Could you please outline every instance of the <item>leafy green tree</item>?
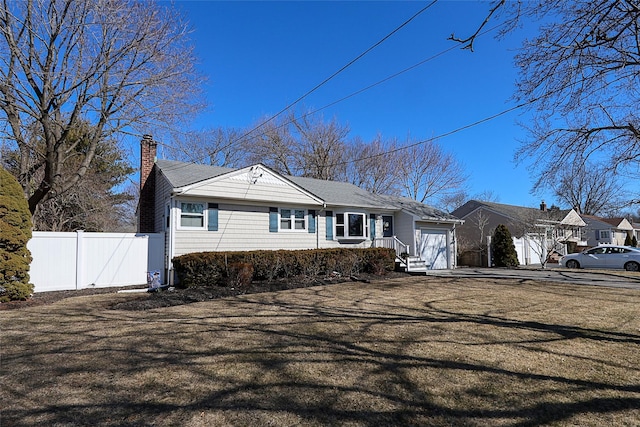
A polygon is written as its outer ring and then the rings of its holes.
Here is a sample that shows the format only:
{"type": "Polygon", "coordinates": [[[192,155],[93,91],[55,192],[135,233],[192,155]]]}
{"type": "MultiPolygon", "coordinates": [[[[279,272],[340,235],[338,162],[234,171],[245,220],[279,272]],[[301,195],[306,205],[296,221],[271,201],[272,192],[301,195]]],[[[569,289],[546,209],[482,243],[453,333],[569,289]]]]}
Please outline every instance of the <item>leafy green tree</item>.
{"type": "Polygon", "coordinates": [[[27,247],[27,243],[31,237],[31,215],[29,211],[27,202],[17,181],[5,168],[0,168],[0,302],[6,302],[12,300],[25,300],[33,293],[33,285],[29,283],[29,267],[31,260],[30,252],[27,247]]]}
{"type": "Polygon", "coordinates": [[[493,264],[496,267],[515,267],[519,265],[517,254],[510,231],[505,225],[501,224],[496,227],[496,228],[493,234],[491,244],[491,249],[493,264]]]}

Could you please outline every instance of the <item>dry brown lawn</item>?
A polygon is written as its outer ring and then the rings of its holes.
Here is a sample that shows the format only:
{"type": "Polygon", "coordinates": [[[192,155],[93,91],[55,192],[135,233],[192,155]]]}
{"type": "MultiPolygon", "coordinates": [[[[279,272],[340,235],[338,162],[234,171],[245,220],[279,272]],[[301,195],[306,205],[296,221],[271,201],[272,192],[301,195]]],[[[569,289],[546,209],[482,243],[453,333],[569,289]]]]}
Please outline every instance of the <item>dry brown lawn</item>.
{"type": "Polygon", "coordinates": [[[0,312],[1,341],[0,426],[142,425],[213,426],[326,426],[535,426],[635,426],[640,424],[640,291],[534,282],[414,277],[367,284],[350,283],[236,297],[141,312],[111,310],[110,304],[139,296],[110,294],[71,298],[50,305],[0,312]]]}

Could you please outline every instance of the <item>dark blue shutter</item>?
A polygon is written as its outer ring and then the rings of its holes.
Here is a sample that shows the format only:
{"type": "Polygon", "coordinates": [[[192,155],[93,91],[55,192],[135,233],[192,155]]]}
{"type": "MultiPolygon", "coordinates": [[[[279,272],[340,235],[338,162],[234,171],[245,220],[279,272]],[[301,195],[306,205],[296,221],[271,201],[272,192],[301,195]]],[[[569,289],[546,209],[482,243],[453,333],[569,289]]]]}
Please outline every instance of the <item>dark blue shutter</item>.
{"type": "Polygon", "coordinates": [[[308,213],[308,232],[311,233],[315,233],[316,231],[316,211],[314,210],[309,210],[308,213]]]}
{"type": "Polygon", "coordinates": [[[597,228],[595,231],[595,238],[596,240],[600,240],[599,230],[597,228]]]}
{"type": "Polygon", "coordinates": [[[278,232],[278,208],[273,207],[269,207],[269,232],[278,232]]]}
{"type": "Polygon", "coordinates": [[[374,240],[376,235],[376,227],[375,229],[376,219],[375,214],[370,214],[370,236],[371,240],[374,240]]]}
{"type": "Polygon", "coordinates": [[[331,211],[326,211],[325,215],[326,221],[326,239],[329,240],[333,240],[333,212],[331,211]]]}
{"type": "Polygon", "coordinates": [[[214,203],[208,203],[208,230],[211,231],[218,231],[218,204],[214,203]]]}

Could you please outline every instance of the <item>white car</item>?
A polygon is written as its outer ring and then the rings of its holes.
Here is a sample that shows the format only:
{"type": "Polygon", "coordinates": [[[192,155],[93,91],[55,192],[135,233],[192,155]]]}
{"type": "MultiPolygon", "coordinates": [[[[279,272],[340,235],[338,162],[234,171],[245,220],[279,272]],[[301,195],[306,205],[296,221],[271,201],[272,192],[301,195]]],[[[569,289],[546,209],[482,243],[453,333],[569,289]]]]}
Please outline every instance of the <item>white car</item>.
{"type": "Polygon", "coordinates": [[[632,247],[613,245],[603,245],[591,248],[579,253],[570,254],[562,257],[559,261],[560,265],[569,268],[593,268],[624,269],[628,271],[640,271],[640,249],[632,247]]]}

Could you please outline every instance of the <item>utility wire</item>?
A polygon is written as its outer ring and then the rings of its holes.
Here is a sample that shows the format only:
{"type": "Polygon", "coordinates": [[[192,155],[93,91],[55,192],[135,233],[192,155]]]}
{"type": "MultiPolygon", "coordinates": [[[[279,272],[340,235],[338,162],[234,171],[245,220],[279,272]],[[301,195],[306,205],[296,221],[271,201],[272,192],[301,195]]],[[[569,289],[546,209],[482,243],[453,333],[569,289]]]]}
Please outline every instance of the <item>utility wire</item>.
{"type": "MultiPolygon", "coordinates": [[[[338,166],[379,157],[397,152],[432,141],[444,138],[492,120],[528,105],[538,100],[540,98],[535,98],[474,122],[444,133],[434,137],[418,141],[414,143],[391,150],[365,157],[363,157],[333,164],[328,166],[338,166]]],[[[437,0],[434,1],[418,12],[382,39],[339,70],[292,103],[279,112],[229,143],[217,149],[222,150],[231,146],[274,119],[323,85],[327,82],[387,39],[393,34],[406,25],[413,19],[433,5],[437,0]]],[[[343,97],[324,106],[309,112],[297,118],[299,119],[307,117],[373,88],[401,75],[437,58],[459,47],[457,44],[441,51],[415,64],[374,83],[343,97]]],[[[477,37],[482,36],[493,31],[504,24],[499,24],[477,35],[477,37]]],[[[168,148],[175,149],[171,145],[156,141],[157,144],[168,148]]],[[[292,123],[292,120],[277,127],[280,128],[292,123]]],[[[191,156],[185,150],[181,150],[189,157],[191,156]]],[[[192,163],[199,163],[195,161],[192,163]]]]}
{"type": "MultiPolygon", "coordinates": [[[[413,65],[384,78],[376,82],[321,107],[300,116],[296,119],[303,119],[344,101],[360,94],[416,68],[441,56],[460,47],[456,44],[429,57],[413,65]]],[[[430,138],[419,142],[413,145],[418,145],[436,139],[445,137],[493,119],[526,105],[526,104],[514,107],[486,118],[434,138],[430,138]]],[[[281,112],[225,145],[216,150],[223,150],[236,143],[282,113],[281,112]]],[[[398,149],[368,157],[355,159],[337,164],[338,165],[360,161],[392,153],[410,147],[400,147],[398,149]]],[[[477,38],[495,30],[505,24],[499,24],[478,34],[477,38]]],[[[293,120],[278,125],[275,129],[279,129],[292,123],[293,120]]],[[[177,149],[168,144],[157,142],[158,144],[171,149],[177,149]]],[[[191,158],[194,164],[205,159],[195,159],[191,158]]],[[[180,149],[189,157],[191,156],[184,149],[180,149]]]]}
{"type": "Polygon", "coordinates": [[[278,112],[228,144],[228,146],[232,145],[273,120],[294,106],[348,68],[367,54],[380,45],[416,18],[435,4],[439,0],[434,0],[416,13],[380,40],[331,75],[278,112]]]}

